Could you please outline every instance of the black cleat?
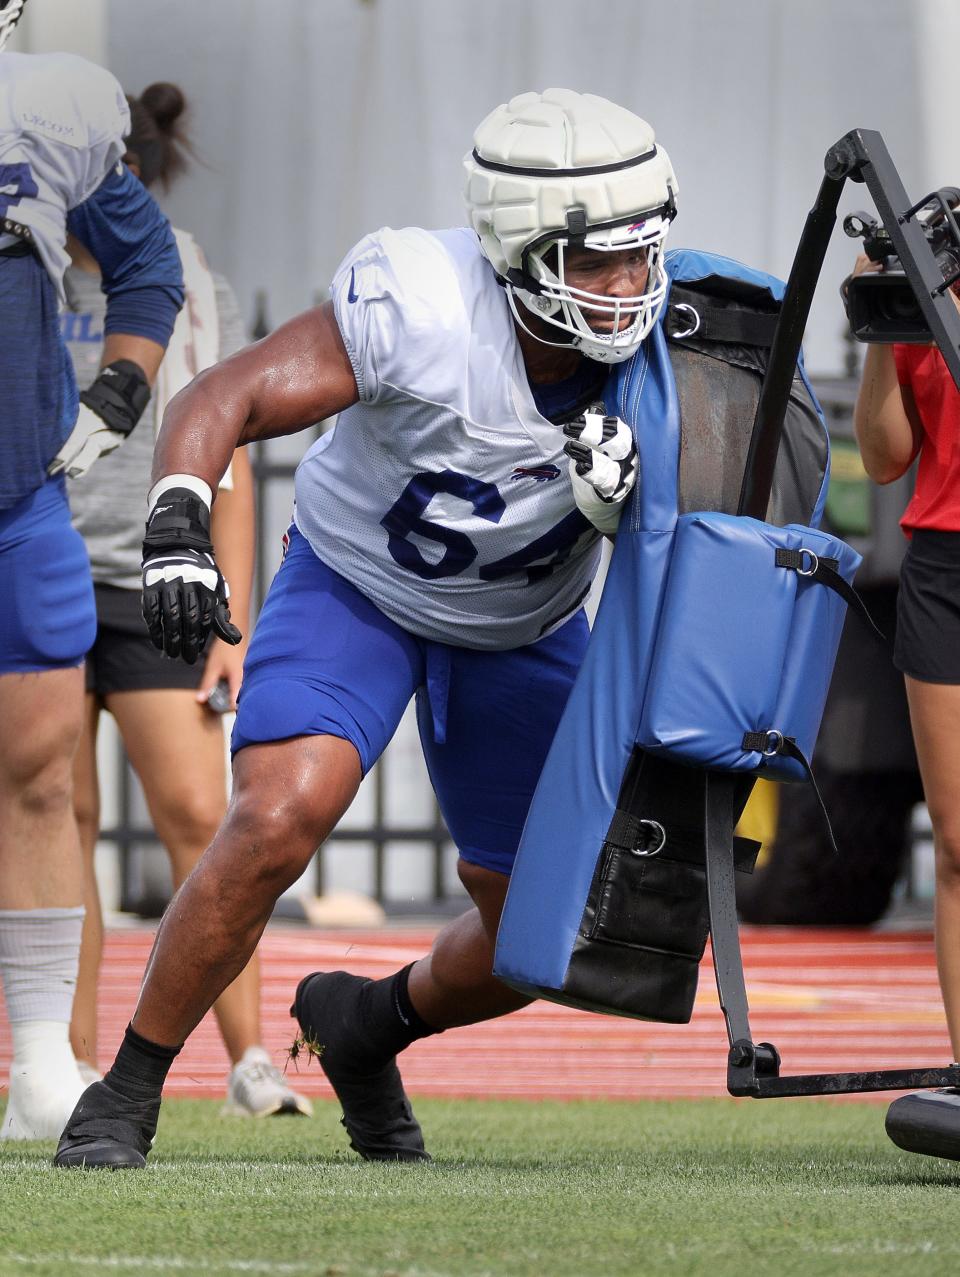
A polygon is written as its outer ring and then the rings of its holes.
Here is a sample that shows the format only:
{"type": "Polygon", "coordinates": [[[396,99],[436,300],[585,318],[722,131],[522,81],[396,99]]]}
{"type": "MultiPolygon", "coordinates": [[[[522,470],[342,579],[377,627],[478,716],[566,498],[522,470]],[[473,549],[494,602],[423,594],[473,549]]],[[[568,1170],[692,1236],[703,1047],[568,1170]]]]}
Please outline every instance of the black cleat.
{"type": "Polygon", "coordinates": [[[910,1152],[960,1161],[960,1088],[943,1088],[917,1092],[903,1096],[891,1103],[886,1116],[885,1126],[887,1134],[898,1147],[910,1152]]]}
{"type": "Polygon", "coordinates": [[[153,1101],[137,1104],[113,1090],[105,1080],[94,1083],[82,1094],[62,1133],[53,1164],[61,1168],[106,1169],[142,1169],[146,1164],[146,1156],[151,1147],[159,1112],[159,1097],[153,1101]]]}
{"type": "Polygon", "coordinates": [[[317,973],[306,976],[298,986],[291,1012],[297,1019],[307,1046],[319,1057],[320,1063],[343,1108],[342,1123],[349,1134],[351,1147],[365,1160],[419,1162],[431,1160],[424,1146],[422,1134],[403,1087],[395,1055],[385,1059],[366,1042],[363,1015],[363,989],[372,983],[369,979],[344,972],[317,973]]]}

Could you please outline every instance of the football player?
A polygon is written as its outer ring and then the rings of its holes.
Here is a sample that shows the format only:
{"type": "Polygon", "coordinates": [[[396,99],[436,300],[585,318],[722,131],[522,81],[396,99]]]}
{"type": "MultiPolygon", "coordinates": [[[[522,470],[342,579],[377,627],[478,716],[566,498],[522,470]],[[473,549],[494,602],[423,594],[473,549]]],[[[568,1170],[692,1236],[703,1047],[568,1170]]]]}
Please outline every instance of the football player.
{"type": "Polygon", "coordinates": [[[383,229],[361,240],[338,268],[328,302],[200,376],[168,409],[158,443],[144,556],[144,613],[155,644],[194,660],[209,628],[229,635],[225,583],[214,562],[208,531],[212,494],[236,444],[287,433],[339,413],[337,429],[310,449],[298,470],[289,546],[251,640],[234,739],[234,787],[231,808],[217,836],[165,915],[135,1016],[109,1074],[85,1092],[65,1130],[55,1159],[59,1166],[141,1167],[152,1142],[164,1078],[183,1041],[252,952],[280,893],[302,873],[318,844],[330,835],[415,694],[423,749],[473,907],[439,934],[430,954],[388,978],[372,982],[343,972],[309,974],[297,988],[293,1012],[340,1100],[351,1145],[367,1160],[421,1161],[428,1155],[402,1085],[395,1056],[415,1039],[511,1011],[527,1000],[492,977],[493,941],[527,808],[583,653],[588,629],[582,606],[596,569],[602,530],[612,534],[636,477],[636,451],[627,425],[596,410],[610,366],[638,352],[656,320],[667,288],[662,255],[678,189],[670,163],[647,122],[601,98],[558,89],[516,97],[481,123],[465,165],[470,227],[437,232],[383,229]]]}
{"type": "Polygon", "coordinates": [[[124,98],[113,76],[81,59],[64,54],[28,55],[2,51],[26,0],[0,0],[0,403],[0,596],[4,601],[0,639],[0,968],[13,1039],[9,1097],[0,1138],[55,1138],[84,1087],[67,1039],[83,915],[80,847],[71,802],[71,766],[83,716],[83,658],[96,630],[92,588],[84,543],[71,527],[64,483],[121,443],[137,422],[183,297],[180,264],[168,224],[143,188],[120,163],[130,119],[124,98]],[[58,314],[69,229],[102,263],[108,310],[102,370],[79,404],[69,356],[60,336],[58,314]]]}

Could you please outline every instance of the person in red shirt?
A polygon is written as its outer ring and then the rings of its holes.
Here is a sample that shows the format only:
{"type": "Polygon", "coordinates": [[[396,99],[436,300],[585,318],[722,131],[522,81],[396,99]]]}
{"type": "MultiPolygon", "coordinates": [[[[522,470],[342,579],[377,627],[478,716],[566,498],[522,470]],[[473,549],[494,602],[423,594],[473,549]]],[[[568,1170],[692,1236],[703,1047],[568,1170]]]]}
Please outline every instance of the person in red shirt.
{"type": "MultiPolygon", "coordinates": [[[[894,662],[905,677],[913,734],[935,842],[935,932],[938,968],[954,1059],[960,1058],[960,626],[960,394],[936,345],[870,345],[867,352],[854,418],[856,436],[866,471],[876,483],[887,484],[902,476],[919,457],[915,490],[900,523],[911,542],[901,570],[894,662]]],[[[866,257],[859,257],[853,274],[874,268],[866,257]]],[[[960,309],[956,286],[952,297],[960,309]]]]}

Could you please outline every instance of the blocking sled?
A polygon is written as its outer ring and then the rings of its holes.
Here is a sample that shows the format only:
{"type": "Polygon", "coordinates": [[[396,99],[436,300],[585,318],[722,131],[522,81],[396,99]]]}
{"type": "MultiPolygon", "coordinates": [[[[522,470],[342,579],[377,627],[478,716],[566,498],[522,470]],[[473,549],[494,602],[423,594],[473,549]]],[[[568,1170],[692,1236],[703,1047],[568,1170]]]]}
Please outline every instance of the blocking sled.
{"type": "Polygon", "coordinates": [[[495,955],[495,974],[526,993],[590,1010],[670,1022],[689,1021],[708,933],[729,1042],[727,1082],[731,1094],[760,1097],[960,1085],[960,1066],[782,1077],[776,1047],[752,1041],[736,917],[734,873],[751,871],[759,847],[733,833],[756,776],[812,784],[811,759],[847,606],[858,601],[851,584],[860,558],[846,543],[819,530],[830,466],[824,423],[800,359],[800,340],[845,180],[866,181],[936,341],[960,386],[960,317],[941,287],[942,278],[879,133],[855,129],[828,151],[821,190],[806,222],[788,284],[725,258],[694,252],[669,253],[671,289],[661,322],[632,360],[616,369],[606,387],[606,408],[631,424],[640,454],[640,478],[623,514],[591,641],[534,796],[507,896],[495,955]]]}

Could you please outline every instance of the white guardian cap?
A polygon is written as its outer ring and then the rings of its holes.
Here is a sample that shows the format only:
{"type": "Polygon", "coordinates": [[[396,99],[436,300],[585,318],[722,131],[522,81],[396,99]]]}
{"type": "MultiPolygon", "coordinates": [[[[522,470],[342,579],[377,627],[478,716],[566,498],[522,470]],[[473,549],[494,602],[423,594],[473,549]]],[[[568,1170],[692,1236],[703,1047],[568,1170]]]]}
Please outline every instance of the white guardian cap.
{"type": "Polygon", "coordinates": [[[666,151],[656,144],[653,127],[633,113],[601,97],[562,89],[549,89],[542,93],[525,93],[496,108],[475,130],[473,151],[465,157],[465,198],[472,226],[507,295],[516,320],[528,331],[516,302],[570,336],[550,345],[572,345],[594,360],[615,364],[630,357],[653,327],[667,292],[667,280],[663,265],[664,242],[676,209],[677,182],[666,151]],[[564,253],[568,245],[606,252],[646,248],[649,270],[644,294],[617,298],[578,289],[566,283],[564,253]],[[605,331],[596,331],[589,323],[592,317],[605,331]]]}
{"type": "Polygon", "coordinates": [[[2,51],[8,40],[22,13],[26,0],[0,0],[0,51],[2,51]]]}

